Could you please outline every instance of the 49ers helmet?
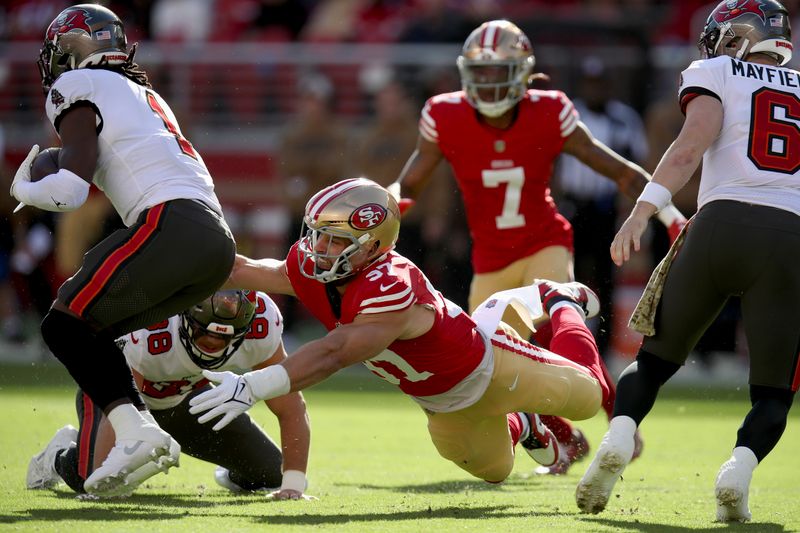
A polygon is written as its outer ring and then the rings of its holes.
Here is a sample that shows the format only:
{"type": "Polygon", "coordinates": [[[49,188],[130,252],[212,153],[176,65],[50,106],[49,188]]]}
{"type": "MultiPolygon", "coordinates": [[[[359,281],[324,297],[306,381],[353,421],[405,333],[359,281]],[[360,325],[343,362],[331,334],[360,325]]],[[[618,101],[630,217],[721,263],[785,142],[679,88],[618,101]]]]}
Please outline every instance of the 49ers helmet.
{"type": "Polygon", "coordinates": [[[194,305],[180,314],[181,322],[179,329],[180,339],[192,361],[202,369],[216,369],[226,363],[241,345],[250,329],[256,313],[256,295],[255,291],[237,290],[219,290],[210,297],[194,305]],[[227,343],[223,349],[213,353],[204,352],[195,343],[195,339],[202,335],[213,335],[226,339],[227,343]]]}
{"type": "Polygon", "coordinates": [[[318,192],[307,202],[303,223],[303,229],[298,247],[298,259],[301,272],[307,277],[326,283],[338,280],[354,274],[393,249],[399,234],[400,216],[398,205],[388,190],[371,180],[364,178],[355,178],[341,181],[318,192]],[[341,238],[351,242],[340,253],[331,252],[332,238],[341,238]],[[369,253],[363,259],[363,264],[354,266],[351,260],[363,250],[369,253]],[[329,237],[325,251],[317,250],[323,236],[329,237]],[[309,262],[313,265],[310,273],[305,270],[309,262]]]}
{"type": "Polygon", "coordinates": [[[470,104],[482,114],[491,117],[498,117],[511,108],[524,97],[535,62],[531,44],[527,36],[514,24],[507,20],[493,20],[484,23],[472,32],[463,45],[462,53],[457,61],[463,88],[470,104]]]}
{"type": "Polygon", "coordinates": [[[109,65],[122,65],[133,60],[127,49],[127,42],[122,22],[111,10],[96,4],[81,4],[66,8],[51,22],[47,29],[45,38],[37,63],[41,75],[43,88],[47,92],[57,78],[66,71],[92,66],[109,65]]]}
{"type": "Polygon", "coordinates": [[[791,31],[788,12],[782,4],[776,0],[724,0],[712,11],[706,22],[698,43],[702,56],[707,58],[725,55],[744,60],[750,53],[766,53],[776,58],[782,66],[792,58],[791,31]]]}

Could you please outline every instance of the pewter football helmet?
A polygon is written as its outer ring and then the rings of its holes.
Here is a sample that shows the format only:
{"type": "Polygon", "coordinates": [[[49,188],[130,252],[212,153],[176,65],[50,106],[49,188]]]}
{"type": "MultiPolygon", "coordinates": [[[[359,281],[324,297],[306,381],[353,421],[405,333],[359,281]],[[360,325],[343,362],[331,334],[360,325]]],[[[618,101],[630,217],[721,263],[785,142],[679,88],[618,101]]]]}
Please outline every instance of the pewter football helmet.
{"type": "Polygon", "coordinates": [[[726,55],[744,60],[748,54],[759,52],[771,55],[783,65],[790,61],[792,54],[791,31],[788,12],[782,4],[775,0],[724,0],[712,11],[707,20],[698,43],[701,53],[706,58],[726,55]]]}
{"type": "Polygon", "coordinates": [[[65,8],[49,25],[37,64],[41,75],[43,88],[47,91],[57,78],[66,71],[92,66],[113,65],[122,65],[133,60],[127,49],[127,41],[122,22],[111,10],[96,4],[81,4],[65,8]]]}
{"type": "Polygon", "coordinates": [[[250,329],[256,313],[256,295],[255,291],[237,290],[221,290],[181,313],[181,323],[179,327],[179,335],[182,343],[193,362],[203,369],[216,369],[226,363],[241,345],[250,329]],[[223,349],[214,353],[206,353],[196,346],[195,339],[199,336],[208,334],[227,339],[227,344],[223,349]]]}

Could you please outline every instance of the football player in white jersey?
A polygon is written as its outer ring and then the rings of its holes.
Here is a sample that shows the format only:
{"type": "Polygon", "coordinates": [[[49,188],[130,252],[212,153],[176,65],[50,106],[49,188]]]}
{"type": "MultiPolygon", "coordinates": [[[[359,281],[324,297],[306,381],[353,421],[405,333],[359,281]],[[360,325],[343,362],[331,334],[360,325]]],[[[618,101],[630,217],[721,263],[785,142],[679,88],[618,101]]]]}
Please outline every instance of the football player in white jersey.
{"type": "Polygon", "coordinates": [[[114,342],[117,337],[167,318],[210,296],[227,279],[233,264],[236,246],[214,192],[213,181],[201,157],[183,135],[168,104],[152,89],[143,70],[134,62],[135,44],[129,48],[121,21],[113,12],[97,4],[81,4],[64,9],[48,27],[38,63],[46,95],[46,113],[60,139],[59,171],[31,183],[30,167],[39,150],[35,145],[16,173],[10,192],[22,204],[52,211],[74,211],[85,202],[91,182],[106,194],[128,228],[112,234],[86,254],[81,268],[59,288],[57,299],[41,324],[42,336],[53,354],[64,364],[80,387],[107,416],[115,431],[117,442],[105,461],[86,482],[87,491],[109,496],[124,486],[127,475],[148,463],[163,471],[176,464],[181,447],[152,420],[135,386],[123,354],[114,342]]]}
{"type": "Polygon", "coordinates": [[[699,43],[704,59],[692,63],[681,75],[680,104],[686,116],[682,130],[664,155],[653,176],[611,245],[611,257],[620,266],[637,250],[648,219],[670,201],[671,196],[684,186],[702,159],[703,164],[698,201],[699,210],[656,271],[630,323],[646,336],[635,362],[624,371],[619,381],[613,419],[597,454],[577,488],[576,499],[581,511],[595,513],[605,509],[613,487],[631,458],[634,432],[655,402],[660,387],[684,364],[690,350],[730,297],[740,297],[751,363],[749,382],[752,407],[738,431],[731,458],[720,467],[715,488],[718,521],[748,521],[752,517],[748,507],[749,486],[754,469],[777,444],[786,426],[787,415],[800,382],[800,363],[798,354],[800,313],[800,180],[800,73],[784,66],[792,57],[788,11],[777,0],[730,0],[720,3],[709,15],[699,43]]]}
{"type": "MultiPolygon", "coordinates": [[[[218,465],[214,476],[220,485],[235,492],[271,489],[275,499],[299,499],[304,497],[310,437],[310,427],[302,395],[299,391],[264,402],[279,419],[282,451],[248,415],[238,416],[218,432],[199,422],[188,411],[188,399],[212,387],[201,371],[214,370],[214,374],[222,376],[225,370],[240,373],[280,363],[287,357],[281,339],[283,325],[280,311],[266,294],[239,290],[222,290],[178,315],[118,339],[149,409],[158,423],[180,443],[184,453],[218,465]]],[[[76,492],[83,493],[85,480],[102,461],[113,444],[113,434],[104,415],[83,392],[79,391],[77,401],[80,430],[65,425],[42,452],[34,456],[29,465],[27,483],[29,489],[51,488],[63,479],[76,492]]],[[[127,492],[132,492],[146,476],[128,476],[127,492]]]]}

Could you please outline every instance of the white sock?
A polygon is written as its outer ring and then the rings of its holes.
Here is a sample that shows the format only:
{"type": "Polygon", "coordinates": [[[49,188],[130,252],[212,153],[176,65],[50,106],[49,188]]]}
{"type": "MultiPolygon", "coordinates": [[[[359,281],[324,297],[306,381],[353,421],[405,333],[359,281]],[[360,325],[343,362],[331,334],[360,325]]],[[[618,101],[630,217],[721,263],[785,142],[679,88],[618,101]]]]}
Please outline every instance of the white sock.
{"type": "Polygon", "coordinates": [[[522,424],[522,430],[519,438],[519,442],[522,442],[530,436],[530,425],[528,417],[523,412],[518,412],[517,414],[521,420],[522,424]]]}
{"type": "Polygon", "coordinates": [[[114,408],[107,416],[108,419],[114,429],[117,440],[135,440],[139,429],[147,423],[146,419],[142,415],[138,409],[129,403],[124,403],[114,408]]]}
{"type": "Polygon", "coordinates": [[[613,417],[609,424],[609,429],[608,433],[620,437],[633,440],[637,426],[635,422],[631,417],[623,415],[613,417]]]}
{"type": "Polygon", "coordinates": [[[748,448],[743,446],[734,448],[731,459],[736,462],[742,464],[743,467],[747,467],[752,472],[758,464],[758,460],[753,451],[748,448]]]}

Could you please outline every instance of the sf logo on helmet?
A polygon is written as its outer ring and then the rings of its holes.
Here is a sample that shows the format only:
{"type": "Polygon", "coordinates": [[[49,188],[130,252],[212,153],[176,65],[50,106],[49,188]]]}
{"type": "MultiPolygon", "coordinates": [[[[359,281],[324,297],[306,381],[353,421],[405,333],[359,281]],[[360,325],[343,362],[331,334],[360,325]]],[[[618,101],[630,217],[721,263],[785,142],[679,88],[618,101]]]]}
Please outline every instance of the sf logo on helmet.
{"type": "Polygon", "coordinates": [[[762,9],[761,1],[755,0],[728,0],[725,4],[725,9],[721,9],[715,10],[712,14],[715,21],[720,23],[734,19],[746,13],[752,13],[758,16],[763,21],[765,21],[765,15],[762,9]]]}
{"type": "Polygon", "coordinates": [[[352,214],[350,220],[351,226],[359,230],[367,230],[376,226],[382,223],[386,217],[386,209],[381,205],[372,203],[364,205],[356,209],[352,214]]]}
{"type": "Polygon", "coordinates": [[[51,40],[57,35],[67,33],[75,30],[87,33],[85,35],[91,35],[91,29],[88,23],[89,15],[87,11],[83,9],[75,9],[62,12],[53,22],[48,30],[48,39],[51,40]]]}

